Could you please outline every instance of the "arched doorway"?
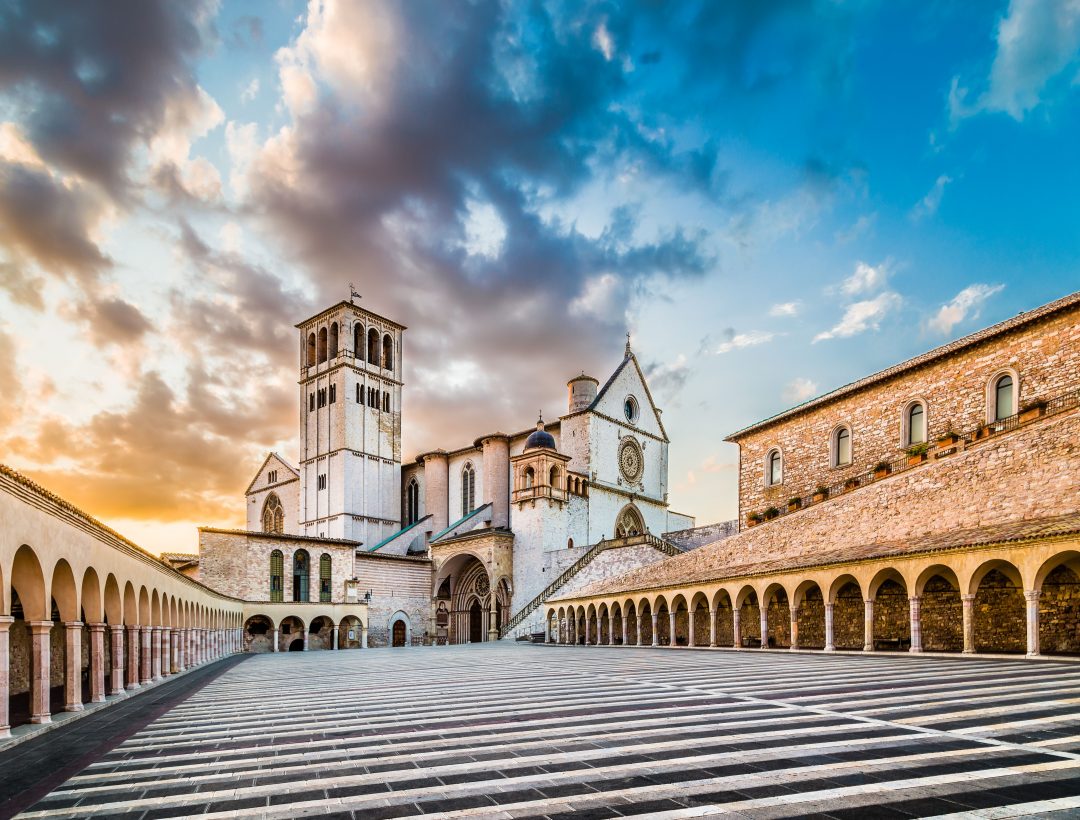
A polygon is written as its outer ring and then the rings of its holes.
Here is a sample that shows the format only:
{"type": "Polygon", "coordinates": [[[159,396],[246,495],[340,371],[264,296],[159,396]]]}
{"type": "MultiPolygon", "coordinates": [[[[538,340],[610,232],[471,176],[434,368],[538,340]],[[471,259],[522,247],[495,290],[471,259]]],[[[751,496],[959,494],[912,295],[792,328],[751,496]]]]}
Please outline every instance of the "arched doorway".
{"type": "Polygon", "coordinates": [[[469,642],[476,643],[483,641],[483,610],[479,601],[474,599],[469,608],[469,642]]]}
{"type": "Polygon", "coordinates": [[[290,652],[303,651],[304,647],[303,638],[295,638],[289,643],[288,650],[290,652]]]}
{"type": "Polygon", "coordinates": [[[403,620],[398,620],[393,624],[392,633],[392,647],[402,647],[406,646],[406,626],[403,620]]]}

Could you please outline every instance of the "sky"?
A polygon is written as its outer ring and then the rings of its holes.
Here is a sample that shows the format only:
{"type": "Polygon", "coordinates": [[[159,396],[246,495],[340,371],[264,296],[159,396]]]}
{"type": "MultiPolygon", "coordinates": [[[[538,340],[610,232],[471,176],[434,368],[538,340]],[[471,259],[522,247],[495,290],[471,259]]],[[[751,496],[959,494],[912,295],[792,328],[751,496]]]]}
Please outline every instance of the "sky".
{"type": "Polygon", "coordinates": [[[670,435],[670,504],[703,524],[735,517],[738,451],[724,435],[828,390],[1080,288],[1080,0],[988,2],[443,2],[3,0],[0,4],[0,459],[154,551],[193,551],[197,525],[243,526],[243,491],[269,449],[295,459],[299,423],[297,322],[359,290],[364,307],[405,324],[403,429],[406,458],[433,447],[462,447],[484,432],[521,430],[566,411],[566,380],[584,371],[603,381],[619,363],[628,331],[670,435]]]}

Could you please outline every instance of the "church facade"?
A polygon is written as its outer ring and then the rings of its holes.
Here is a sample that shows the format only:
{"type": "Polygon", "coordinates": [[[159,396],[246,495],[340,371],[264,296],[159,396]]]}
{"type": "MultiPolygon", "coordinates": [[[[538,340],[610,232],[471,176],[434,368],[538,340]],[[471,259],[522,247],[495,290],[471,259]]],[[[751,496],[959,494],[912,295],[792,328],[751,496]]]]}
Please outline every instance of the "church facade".
{"type": "Polygon", "coordinates": [[[659,561],[694,547],[694,518],[671,511],[668,496],[668,435],[628,339],[623,358],[605,383],[583,373],[569,380],[567,412],[558,419],[513,432],[490,432],[402,461],[403,325],[344,300],[298,324],[300,428],[296,462],[270,452],[245,491],[246,530],[200,529],[199,578],[215,588],[251,600],[312,602],[362,598],[368,605],[370,643],[465,643],[542,630],[539,607],[541,597],[659,561]]]}

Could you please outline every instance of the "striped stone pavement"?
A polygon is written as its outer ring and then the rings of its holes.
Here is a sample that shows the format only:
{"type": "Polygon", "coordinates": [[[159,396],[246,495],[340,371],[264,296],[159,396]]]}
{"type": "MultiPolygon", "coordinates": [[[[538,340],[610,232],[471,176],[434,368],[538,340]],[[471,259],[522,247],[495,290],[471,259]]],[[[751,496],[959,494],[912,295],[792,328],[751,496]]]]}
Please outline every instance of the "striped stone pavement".
{"type": "Polygon", "coordinates": [[[834,818],[1080,816],[1080,664],[989,658],[513,645],[501,643],[458,647],[277,654],[250,657],[138,732],[26,811],[21,817],[294,817],[312,815],[372,819],[408,816],[598,818],[632,815],[665,818],[723,815],[754,818],[809,816],[834,818]]]}

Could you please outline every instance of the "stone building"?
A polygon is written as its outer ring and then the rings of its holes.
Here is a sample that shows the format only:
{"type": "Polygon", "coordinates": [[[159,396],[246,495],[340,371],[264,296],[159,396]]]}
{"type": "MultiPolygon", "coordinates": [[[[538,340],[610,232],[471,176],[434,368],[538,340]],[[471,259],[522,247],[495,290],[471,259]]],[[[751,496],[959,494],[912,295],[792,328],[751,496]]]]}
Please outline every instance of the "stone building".
{"type": "MultiPolygon", "coordinates": [[[[200,529],[199,579],[216,589],[251,601],[343,600],[349,589],[364,597],[369,609],[371,645],[481,641],[543,628],[539,606],[542,596],[653,563],[715,539],[695,534],[693,518],[671,511],[668,498],[668,436],[629,340],[622,361],[604,384],[584,373],[569,380],[567,412],[556,421],[511,433],[491,432],[402,462],[403,326],[349,302],[341,302],[298,324],[301,422],[297,468],[278,453],[269,453],[245,492],[246,530],[200,529]],[[327,587],[323,591],[292,581],[303,573],[327,587]]],[[[249,636],[248,647],[267,648],[249,636]]]]}
{"type": "Polygon", "coordinates": [[[1076,293],[864,378],[728,436],[740,448],[739,533],[724,540],[571,593],[555,593],[544,606],[552,641],[910,651],[1080,653],[1080,293],[1076,293]]]}

